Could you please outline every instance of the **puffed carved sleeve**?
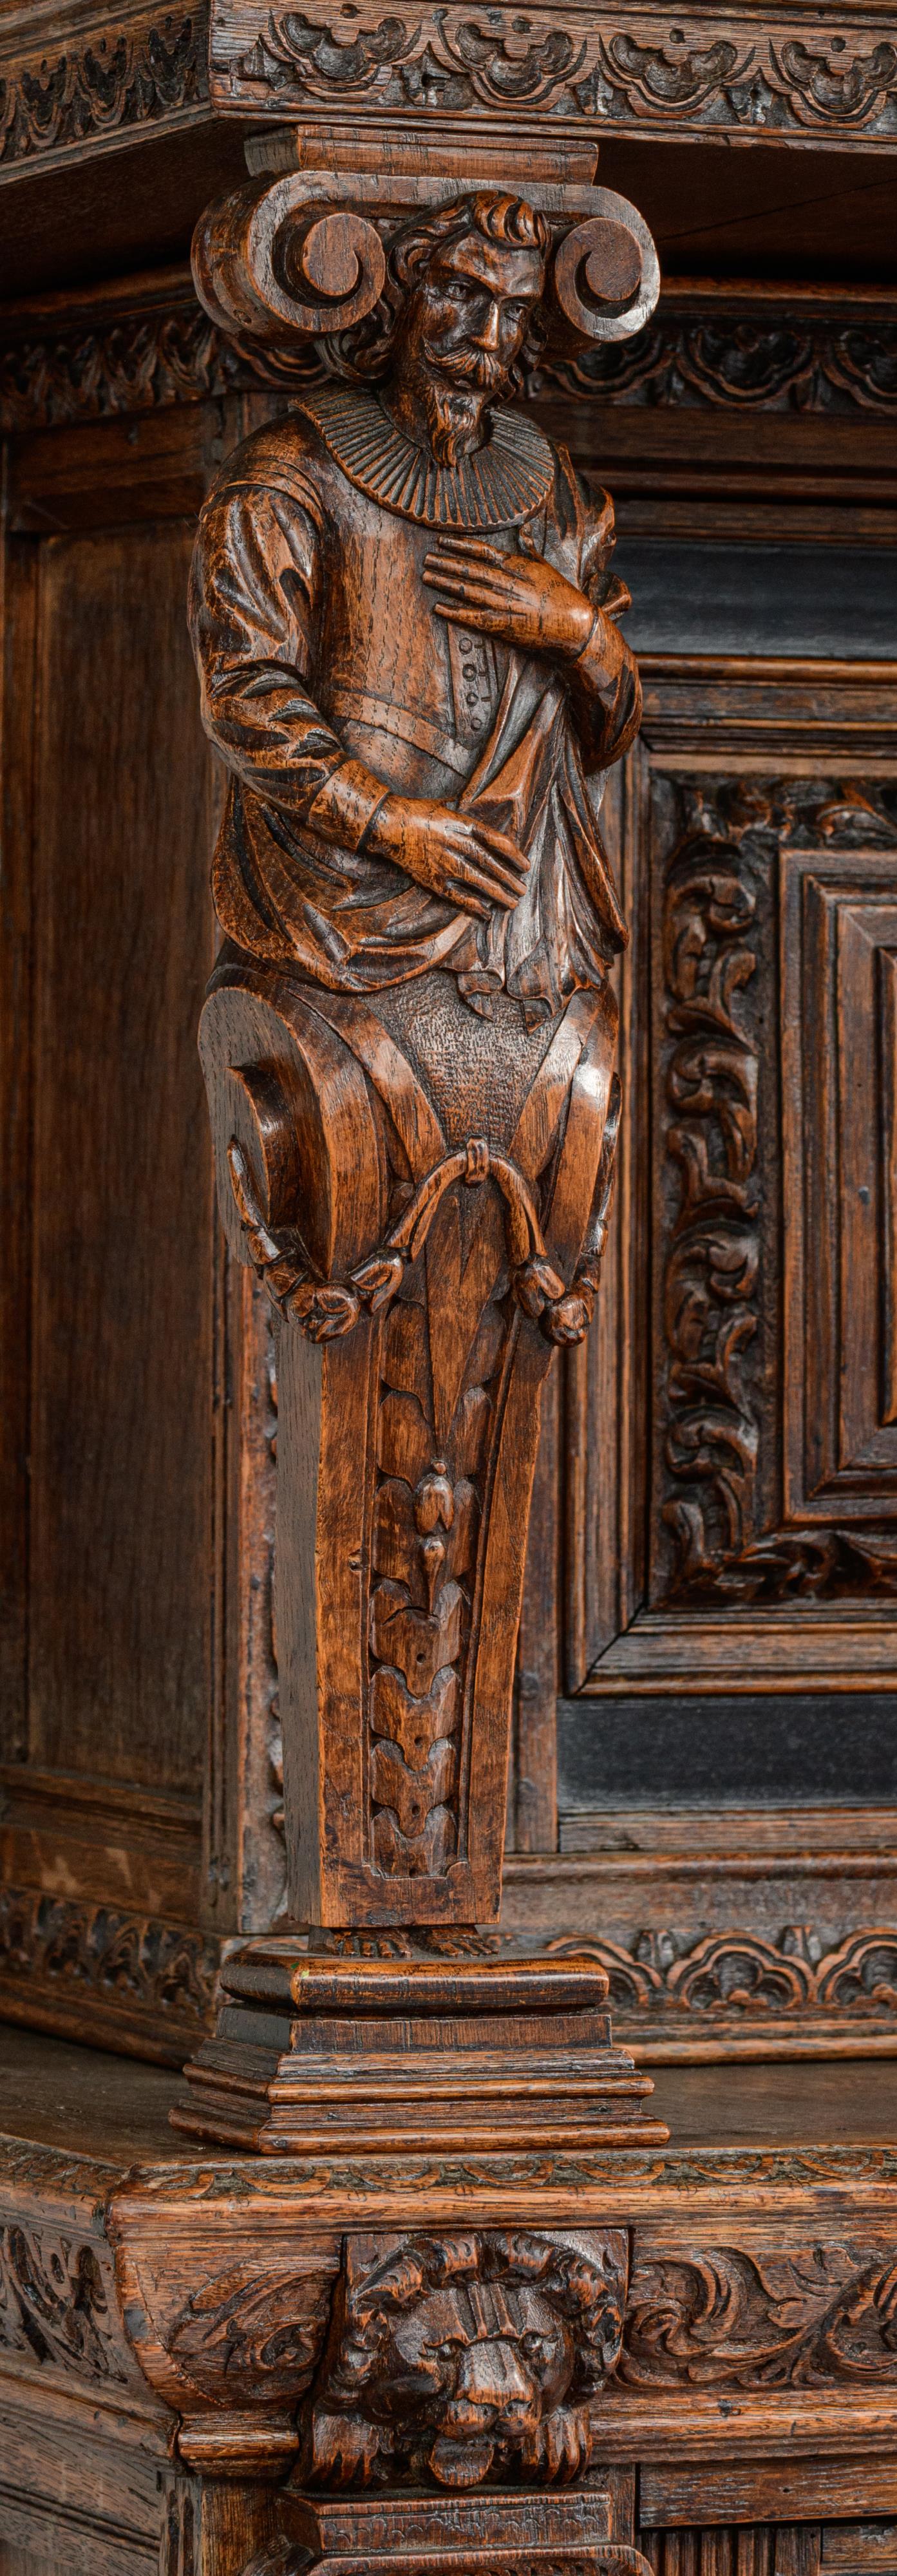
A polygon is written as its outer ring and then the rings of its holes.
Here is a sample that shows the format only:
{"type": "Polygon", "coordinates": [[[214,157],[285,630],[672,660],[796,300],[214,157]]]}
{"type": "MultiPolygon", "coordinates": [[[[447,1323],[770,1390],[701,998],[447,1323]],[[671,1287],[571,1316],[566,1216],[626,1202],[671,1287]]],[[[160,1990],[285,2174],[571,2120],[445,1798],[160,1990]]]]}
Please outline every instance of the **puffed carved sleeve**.
{"type": "MultiPolygon", "coordinates": [[[[577,476],[577,489],[581,512],[579,581],[596,612],[594,626],[585,647],[568,669],[575,695],[580,728],[588,733],[589,766],[605,767],[622,756],[638,732],[643,698],[637,665],[629,646],[604,603],[612,594],[611,560],[615,542],[613,502],[605,491],[590,495],[577,476]]],[[[628,605],[628,594],[623,594],[622,606],[628,605]]]]}
{"type": "Polygon", "coordinates": [[[321,575],[321,513],[310,481],[301,492],[267,483],[235,482],[221,485],[203,510],[191,569],[189,623],[200,677],[202,724],[227,764],[264,802],[350,847],[358,847],[385,792],[382,783],[345,753],[343,744],[319,711],[309,687],[321,575]]]}

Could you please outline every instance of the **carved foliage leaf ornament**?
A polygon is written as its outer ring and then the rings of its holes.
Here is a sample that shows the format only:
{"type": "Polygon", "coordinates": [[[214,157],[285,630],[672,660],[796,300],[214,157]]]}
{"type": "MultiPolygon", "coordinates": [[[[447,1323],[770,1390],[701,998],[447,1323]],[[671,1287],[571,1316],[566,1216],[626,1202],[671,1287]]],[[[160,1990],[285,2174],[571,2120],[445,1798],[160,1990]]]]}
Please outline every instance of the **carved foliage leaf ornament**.
{"type": "Polygon", "coordinates": [[[267,2400],[297,2400],[308,2388],[324,2347],[335,2264],[319,2256],[303,2269],[264,2268],[257,2261],[214,2276],[193,2294],[170,2333],[170,2351],[193,2387],[235,2406],[256,2399],[262,2390],[267,2400]]]}
{"type": "Polygon", "coordinates": [[[589,2402],[616,2368],[621,2347],[628,2249],[625,2230],[583,2236],[488,2232],[457,2236],[348,2240],[345,2278],[337,2302],[330,2348],[310,2415],[310,2475],[327,2484],[395,2475],[397,2468],[455,2489],[476,2486],[492,2474],[536,2480],[575,2478],[587,2463],[590,2449],[589,2402]]]}
{"type": "Polygon", "coordinates": [[[96,2379],[127,2384],[128,2373],[121,2356],[118,2317],[112,2312],[96,2248],[43,2225],[7,2224],[0,2232],[0,2349],[96,2379]]]}
{"type": "Polygon", "coordinates": [[[758,1262],[757,1100],[758,1049],[744,1015],[741,995],[755,974],[757,960],[752,938],[757,894],[741,854],[741,820],[726,834],[698,790],[668,868],[662,935],[665,1018],[666,1182],[674,1208],[668,1241],[664,1286],[664,1337],[667,1350],[665,1463],[670,1474],[687,1482],[688,1491],[665,1503],[663,1516],[690,1568],[709,1544],[720,1556],[736,1552],[748,1523],[758,1444],[757,1418],[743,1391],[743,1352],[758,1328],[753,1302],[758,1262]]]}
{"type": "MultiPolygon", "coordinates": [[[[669,295],[650,324],[627,340],[603,341],[576,356],[542,355],[526,374],[529,394],[555,383],[618,407],[709,408],[850,415],[859,409],[887,415],[897,411],[897,325],[883,314],[860,322],[843,313],[722,317],[680,312],[669,295]]],[[[327,371],[313,344],[297,343],[288,360],[261,342],[224,334],[199,308],[187,303],[175,310],[126,313],[114,321],[11,344],[0,354],[0,429],[11,432],[76,420],[148,411],[170,404],[217,398],[236,388],[299,382],[309,386],[327,382],[327,371]]]]}
{"type": "Polygon", "coordinates": [[[866,32],[807,42],[784,21],[763,32],[700,35],[672,26],[661,40],[645,11],[629,10],[617,26],[561,26],[545,12],[522,19],[508,9],[479,12],[443,5],[398,14],[370,12],[366,24],[355,15],[346,27],[329,11],[272,11],[253,45],[231,52],[223,29],[213,36],[213,89],[223,104],[245,99],[290,114],[303,106],[374,99],[380,108],[492,113],[536,107],[572,119],[597,119],[618,130],[756,131],[795,134],[844,132],[885,141],[897,131],[897,50],[889,37],[871,43],[866,32]]]}
{"type": "MultiPolygon", "coordinates": [[[[127,315],[109,326],[11,346],[0,356],[0,429],[13,432],[37,425],[60,426],[74,419],[99,418],[154,410],[162,406],[220,398],[238,387],[279,380],[279,371],[261,345],[246,354],[238,338],[228,340],[199,308],[189,306],[173,312],[127,315]]],[[[290,381],[316,382],[324,372],[315,350],[299,348],[291,362],[290,381]]]]}
{"type": "Polygon", "coordinates": [[[832,2243],[811,2245],[788,2254],[752,2254],[738,2247],[713,2248],[697,2258],[654,2256],[635,2268],[619,2377],[627,2386],[646,2390],[659,2385],[759,2388],[824,2386],[836,2382],[893,2381],[897,2376],[897,2249],[893,2244],[873,2249],[832,2243]]]}
{"type": "Polygon", "coordinates": [[[174,112],[197,105],[206,95],[203,28],[198,18],[168,16],[132,35],[121,34],[111,42],[101,35],[81,52],[62,55],[52,66],[43,61],[0,83],[0,165],[40,156],[164,118],[174,112]]]}
{"type": "Polygon", "coordinates": [[[661,1013],[662,1151],[658,1180],[663,1270],[662,1344],[666,1355],[662,1400],[661,1523],[656,1549],[658,1599],[774,1601],[897,1591],[897,1557],[886,1531],[777,1527],[772,1315],[764,1281],[775,1224],[774,1100],[764,1064],[764,987],[773,971],[775,862],[781,849],[897,849],[897,816],[890,791],[825,781],[741,779],[677,788],[676,821],[665,872],[658,969],[661,1013]]]}
{"type": "Polygon", "coordinates": [[[0,1974],[51,1986],[90,1991],[99,1998],[115,1995],[131,2005],[169,2014],[173,2021],[201,2030],[212,2014],[218,1950],[201,1935],[157,1920],[126,1915],[118,1910],[50,1897],[35,1891],[4,1890],[0,1892],[0,1974]]]}
{"type": "Polygon", "coordinates": [[[777,1943],[747,1931],[727,1930],[703,1936],[698,1942],[668,1930],[651,1930],[639,1935],[630,1949],[587,1935],[546,1945],[557,1956],[567,1949],[595,1957],[608,1972],[610,2005],[616,2019],[646,2015],[675,2029],[684,2014],[704,2020],[725,2021],[729,2029],[797,2017],[808,2031],[846,2014],[889,2027],[897,2013],[897,1930],[884,1926],[852,1931],[833,1947],[827,1946],[809,1926],[788,1926],[777,1943]]]}
{"type": "Polygon", "coordinates": [[[897,407],[897,326],[884,314],[859,323],[845,314],[777,313],[722,315],[677,311],[672,292],[652,322],[627,342],[604,343],[574,355],[539,360],[526,379],[531,394],[554,382],[615,406],[725,409],[848,415],[856,409],[888,412],[897,407]]]}
{"type": "Polygon", "coordinates": [[[704,47],[689,47],[680,32],[675,30],[664,45],[644,44],[627,32],[615,33],[600,49],[600,60],[607,79],[613,86],[622,82],[629,100],[635,96],[648,114],[658,118],[703,110],[725,92],[731,92],[744,81],[755,60],[755,50],[721,39],[704,47]]]}

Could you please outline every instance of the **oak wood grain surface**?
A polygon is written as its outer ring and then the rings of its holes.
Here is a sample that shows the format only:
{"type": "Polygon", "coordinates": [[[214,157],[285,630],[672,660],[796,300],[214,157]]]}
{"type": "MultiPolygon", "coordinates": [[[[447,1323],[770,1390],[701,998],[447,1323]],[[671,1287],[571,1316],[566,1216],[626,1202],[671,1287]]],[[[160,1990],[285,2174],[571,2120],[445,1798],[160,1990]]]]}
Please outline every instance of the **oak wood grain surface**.
{"type": "MultiPolygon", "coordinates": [[[[786,2065],[663,2067],[656,2070],[653,2108],[670,2124],[671,2150],[760,2145],[892,2144],[897,2126],[897,2066],[876,2059],[853,2061],[848,2072],[839,2062],[786,2065]]],[[[11,2027],[3,2032],[0,2053],[0,2131],[12,2137],[38,2139],[86,2155],[112,2155],[124,2164],[187,2161],[168,2127],[168,2113],[177,2091],[176,2078],[165,2069],[130,2064],[115,2056],[11,2027]]]]}

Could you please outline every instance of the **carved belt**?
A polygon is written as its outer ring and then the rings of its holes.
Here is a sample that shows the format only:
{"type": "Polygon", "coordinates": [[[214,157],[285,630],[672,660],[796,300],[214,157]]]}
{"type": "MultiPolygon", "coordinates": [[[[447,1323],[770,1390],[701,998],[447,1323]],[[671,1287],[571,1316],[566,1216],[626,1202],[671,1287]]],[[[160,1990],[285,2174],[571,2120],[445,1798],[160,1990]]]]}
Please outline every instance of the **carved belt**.
{"type": "Polygon", "coordinates": [[[421,715],[347,685],[337,684],[329,689],[329,702],[332,713],[405,742],[437,759],[467,780],[472,768],[471,748],[463,746],[421,715]]]}

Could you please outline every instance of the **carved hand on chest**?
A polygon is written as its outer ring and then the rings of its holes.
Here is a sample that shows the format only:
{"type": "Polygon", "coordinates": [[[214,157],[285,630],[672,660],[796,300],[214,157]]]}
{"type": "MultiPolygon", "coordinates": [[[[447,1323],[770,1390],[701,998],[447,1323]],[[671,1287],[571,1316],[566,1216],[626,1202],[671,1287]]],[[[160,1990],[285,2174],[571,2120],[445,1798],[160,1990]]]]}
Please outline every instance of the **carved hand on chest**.
{"type": "Polygon", "coordinates": [[[473,627],[527,652],[542,652],[565,659],[575,659],[589,641],[600,613],[581,590],[545,558],[516,551],[507,553],[476,536],[443,536],[426,558],[422,580],[436,595],[436,614],[453,624],[473,627]]]}

